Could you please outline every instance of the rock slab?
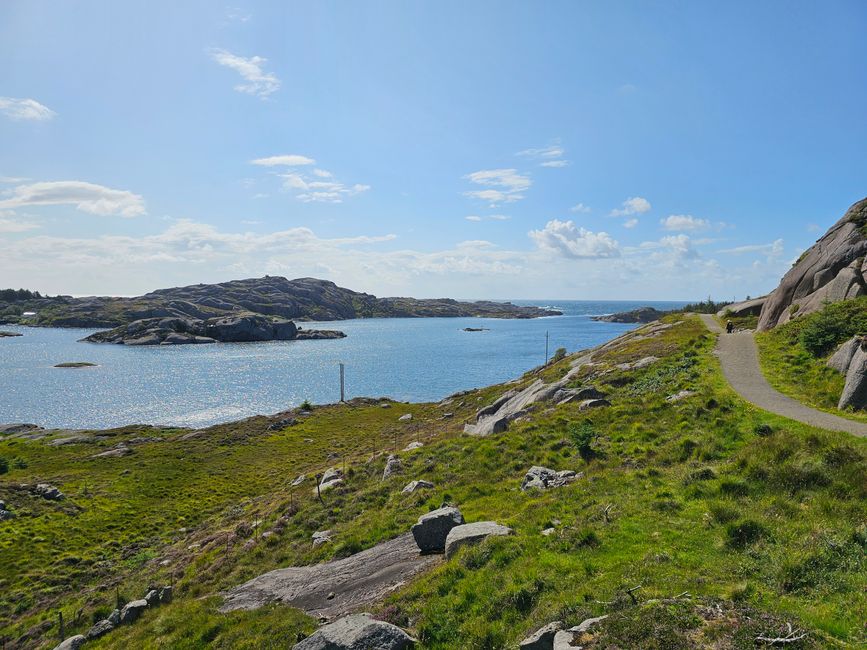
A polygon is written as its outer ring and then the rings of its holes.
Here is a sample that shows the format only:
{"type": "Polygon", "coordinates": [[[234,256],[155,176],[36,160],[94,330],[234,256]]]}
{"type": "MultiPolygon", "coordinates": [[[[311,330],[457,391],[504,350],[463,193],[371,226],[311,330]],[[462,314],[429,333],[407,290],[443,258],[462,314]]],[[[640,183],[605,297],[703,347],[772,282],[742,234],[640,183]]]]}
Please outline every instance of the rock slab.
{"type": "Polygon", "coordinates": [[[278,569],[259,576],[225,593],[221,612],[240,609],[251,610],[270,603],[279,602],[302,610],[312,616],[333,618],[356,611],[371,603],[379,601],[392,591],[439,562],[441,557],[433,555],[420,555],[412,535],[408,533],[345,558],[318,564],[278,569]]]}

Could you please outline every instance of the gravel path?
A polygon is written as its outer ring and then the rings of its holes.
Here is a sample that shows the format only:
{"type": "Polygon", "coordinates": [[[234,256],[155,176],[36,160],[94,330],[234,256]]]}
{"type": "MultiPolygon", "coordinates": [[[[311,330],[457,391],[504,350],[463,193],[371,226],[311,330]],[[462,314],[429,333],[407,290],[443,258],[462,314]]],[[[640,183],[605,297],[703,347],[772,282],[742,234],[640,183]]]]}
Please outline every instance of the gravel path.
{"type": "Polygon", "coordinates": [[[725,334],[722,327],[717,323],[711,314],[699,314],[710,331],[719,334],[716,351],[721,363],[724,376],[738,394],[749,402],[767,411],[813,426],[829,430],[845,432],[858,436],[867,436],[867,424],[850,420],[810,408],[772,388],[763,375],[760,368],[757,349],[752,331],[741,331],[731,334],[725,334]]]}

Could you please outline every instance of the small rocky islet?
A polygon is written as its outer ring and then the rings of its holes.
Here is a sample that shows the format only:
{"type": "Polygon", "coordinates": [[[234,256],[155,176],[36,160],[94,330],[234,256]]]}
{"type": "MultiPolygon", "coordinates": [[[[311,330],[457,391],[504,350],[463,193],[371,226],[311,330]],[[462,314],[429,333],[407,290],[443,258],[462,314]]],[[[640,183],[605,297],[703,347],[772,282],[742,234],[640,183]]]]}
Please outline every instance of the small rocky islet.
{"type": "Polygon", "coordinates": [[[107,331],[97,332],[80,340],[92,343],[110,343],[134,346],[196,344],[208,344],[220,342],[251,342],[332,339],[345,338],[345,333],[334,330],[305,330],[298,327],[293,321],[268,317],[258,314],[249,313],[231,316],[202,319],[174,317],[140,319],[107,331]]]}

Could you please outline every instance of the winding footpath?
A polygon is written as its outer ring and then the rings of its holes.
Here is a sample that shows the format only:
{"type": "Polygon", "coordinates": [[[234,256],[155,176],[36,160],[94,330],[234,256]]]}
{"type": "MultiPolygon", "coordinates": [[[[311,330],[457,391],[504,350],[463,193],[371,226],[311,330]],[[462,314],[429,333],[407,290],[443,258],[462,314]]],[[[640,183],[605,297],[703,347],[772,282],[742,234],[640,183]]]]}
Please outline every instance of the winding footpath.
{"type": "Polygon", "coordinates": [[[772,388],[761,372],[753,331],[741,331],[731,334],[724,334],[723,329],[710,314],[700,314],[701,319],[710,331],[719,335],[716,350],[725,377],[735,391],[747,401],[764,410],[813,426],[829,430],[844,432],[861,437],[867,436],[867,424],[850,420],[828,413],[810,408],[772,388]]]}

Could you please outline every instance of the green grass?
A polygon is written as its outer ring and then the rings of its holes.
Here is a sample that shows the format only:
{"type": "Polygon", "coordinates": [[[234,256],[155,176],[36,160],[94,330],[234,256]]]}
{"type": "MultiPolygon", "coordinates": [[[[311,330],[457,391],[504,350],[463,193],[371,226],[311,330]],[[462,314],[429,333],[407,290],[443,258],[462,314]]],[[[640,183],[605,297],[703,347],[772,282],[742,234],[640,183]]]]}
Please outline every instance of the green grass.
{"type": "MultiPolygon", "coordinates": [[[[706,622],[702,603],[719,601],[770,617],[808,628],[817,647],[856,647],[865,641],[863,623],[867,615],[867,530],[867,442],[838,433],[820,431],[763,413],[740,400],[728,387],[712,354],[713,339],[695,317],[676,324],[652,339],[628,339],[602,353],[580,372],[580,382],[607,391],[614,406],[585,413],[574,404],[553,408],[541,405],[504,433],[480,439],[461,435],[463,421],[513,386],[495,386],[461,395],[447,405],[358,403],[314,408],[312,415],[281,431],[268,431],[269,419],[261,418],[210,428],[200,437],[181,442],[183,431],[123,429],[99,444],[52,447],[40,441],[0,440],[0,455],[26,462],[0,478],[0,496],[19,516],[2,524],[0,595],[0,641],[14,642],[30,631],[33,637],[21,647],[54,647],[56,611],[63,610],[70,631],[80,631],[113,607],[116,586],[122,598],[140,598],[148,584],[175,584],[175,602],[149,612],[135,625],[118,630],[93,647],[285,647],[312,628],[310,619],[283,606],[225,615],[216,612],[214,594],[273,568],[345,556],[406,531],[419,515],[447,501],[458,505],[468,521],[492,519],[512,527],[517,534],[462,551],[372,609],[379,615],[409,628],[425,648],[499,648],[512,646],[530,631],[557,618],[574,625],[586,616],[617,612],[601,635],[611,647],[682,647],[689,625],[709,636],[718,628],[706,622]],[[531,464],[580,471],[585,475],[570,486],[541,493],[521,493],[520,481],[531,464]],[[346,458],[347,484],[316,501],[310,481],[292,491],[294,476],[342,464],[346,458]],[[121,458],[91,459],[99,449],[142,434],[164,439],[136,446],[136,454],[121,458]],[[403,454],[403,475],[381,482],[386,453],[419,438],[426,446],[403,454]],[[15,486],[39,481],[56,483],[69,498],[57,503],[31,498],[15,486]],[[411,495],[399,493],[405,483],[418,477],[433,481],[436,489],[411,495]],[[578,454],[569,433],[593,431],[592,453],[578,454]],[[614,365],[652,355],[662,359],[639,371],[621,371],[614,365]],[[335,542],[312,549],[310,534],[327,527],[335,531],[335,542]],[[657,629],[656,639],[672,638],[671,645],[649,645],[640,630],[657,629]],[[664,397],[687,387],[697,395],[673,404],[664,397]],[[688,608],[668,601],[685,591],[692,595],[688,608]],[[407,411],[415,416],[410,425],[396,422],[407,411]],[[638,585],[636,608],[626,591],[638,585]],[[556,534],[545,538],[540,531],[553,525],[556,534]],[[259,533],[280,530],[265,541],[259,533]]],[[[571,358],[527,374],[520,383],[564,376],[571,358]]],[[[715,632],[731,640],[751,629],[746,622],[715,632]]]]}
{"type": "Polygon", "coordinates": [[[846,378],[840,373],[826,366],[827,360],[840,344],[854,335],[867,332],[867,297],[853,300],[832,304],[820,311],[793,320],[772,330],[757,334],[756,339],[763,373],[773,387],[782,392],[809,406],[856,420],[867,421],[867,413],[837,410],[837,406],[846,378]]]}

